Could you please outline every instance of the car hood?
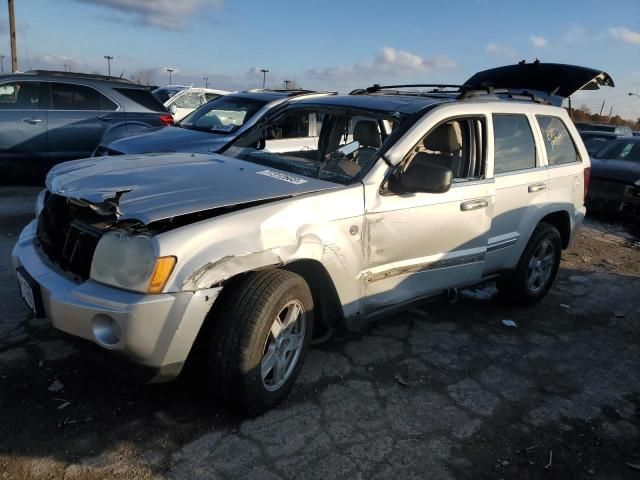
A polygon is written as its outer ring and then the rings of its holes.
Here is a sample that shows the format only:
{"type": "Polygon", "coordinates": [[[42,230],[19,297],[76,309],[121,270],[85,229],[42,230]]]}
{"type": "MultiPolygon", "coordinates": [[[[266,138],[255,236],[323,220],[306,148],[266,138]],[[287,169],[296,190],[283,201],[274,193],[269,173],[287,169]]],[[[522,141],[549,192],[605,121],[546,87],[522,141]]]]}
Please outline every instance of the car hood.
{"type": "Polygon", "coordinates": [[[89,203],[97,210],[121,219],[137,220],[146,223],[181,215],[218,208],[290,197],[325,190],[342,188],[342,185],[293,174],[281,170],[215,154],[202,154],[167,153],[132,156],[100,157],[68,162],[55,166],[47,176],[46,185],[50,192],[89,203]]]}
{"type": "Polygon", "coordinates": [[[104,145],[109,149],[126,154],[135,154],[155,152],[173,152],[206,153],[215,152],[235,137],[228,135],[211,133],[170,126],[124,137],[104,145]]]}
{"type": "Polygon", "coordinates": [[[640,163],[636,162],[619,160],[595,159],[591,158],[591,176],[595,178],[599,178],[621,182],[629,184],[633,184],[640,179],[640,163]]]}

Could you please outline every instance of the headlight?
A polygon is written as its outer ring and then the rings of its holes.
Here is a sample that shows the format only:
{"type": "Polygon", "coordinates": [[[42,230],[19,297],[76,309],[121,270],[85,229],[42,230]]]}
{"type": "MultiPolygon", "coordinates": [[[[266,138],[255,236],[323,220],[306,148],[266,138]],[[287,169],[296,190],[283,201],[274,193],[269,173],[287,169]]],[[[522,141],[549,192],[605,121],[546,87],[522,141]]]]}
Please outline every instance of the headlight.
{"type": "Polygon", "coordinates": [[[176,261],[176,257],[156,257],[154,251],[151,239],[145,235],[135,234],[131,235],[123,231],[110,231],[101,237],[95,250],[91,267],[90,278],[98,282],[125,289],[145,293],[160,293],[163,289],[174,268],[176,261]]]}
{"type": "Polygon", "coordinates": [[[47,191],[48,190],[44,189],[39,192],[39,193],[36,199],[35,206],[35,214],[36,218],[39,216],[44,207],[45,199],[45,198],[47,191]]]}

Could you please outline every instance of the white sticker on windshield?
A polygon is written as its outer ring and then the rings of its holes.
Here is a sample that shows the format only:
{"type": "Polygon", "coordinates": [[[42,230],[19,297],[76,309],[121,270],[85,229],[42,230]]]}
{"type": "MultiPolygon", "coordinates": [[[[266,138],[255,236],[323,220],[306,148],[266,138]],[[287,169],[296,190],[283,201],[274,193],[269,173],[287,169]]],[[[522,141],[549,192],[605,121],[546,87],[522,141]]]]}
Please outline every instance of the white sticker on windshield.
{"type": "Polygon", "coordinates": [[[297,185],[304,184],[302,183],[307,183],[307,180],[294,176],[280,172],[268,170],[265,170],[256,172],[258,174],[270,177],[290,183],[297,185]]]}

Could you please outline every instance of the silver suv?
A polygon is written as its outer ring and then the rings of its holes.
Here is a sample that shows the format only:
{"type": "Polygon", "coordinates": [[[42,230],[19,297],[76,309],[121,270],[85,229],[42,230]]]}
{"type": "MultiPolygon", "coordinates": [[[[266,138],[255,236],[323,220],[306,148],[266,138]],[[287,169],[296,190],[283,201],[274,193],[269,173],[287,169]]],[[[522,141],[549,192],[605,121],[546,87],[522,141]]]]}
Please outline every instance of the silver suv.
{"type": "Polygon", "coordinates": [[[38,218],[25,227],[12,254],[22,295],[37,316],[48,316],[56,328],[121,353],[157,371],[157,378],[170,379],[179,374],[188,358],[205,362],[208,383],[217,387],[219,395],[252,415],[278,404],[292,388],[312,336],[325,334],[337,325],[353,326],[452,289],[495,278],[503,296],[519,304],[533,304],[547,293],[557,273],[562,249],[568,246],[585,214],[584,201],[589,175],[589,157],[567,112],[554,104],[577,89],[613,83],[606,73],[578,67],[537,63],[500,68],[478,73],[462,86],[373,87],[346,95],[302,99],[270,114],[227,146],[222,154],[153,154],[71,162],[52,169],[37,207],[38,218]],[[307,123],[313,115],[318,133],[301,147],[287,148],[277,141],[284,125],[300,124],[300,135],[308,135],[307,123]]]}

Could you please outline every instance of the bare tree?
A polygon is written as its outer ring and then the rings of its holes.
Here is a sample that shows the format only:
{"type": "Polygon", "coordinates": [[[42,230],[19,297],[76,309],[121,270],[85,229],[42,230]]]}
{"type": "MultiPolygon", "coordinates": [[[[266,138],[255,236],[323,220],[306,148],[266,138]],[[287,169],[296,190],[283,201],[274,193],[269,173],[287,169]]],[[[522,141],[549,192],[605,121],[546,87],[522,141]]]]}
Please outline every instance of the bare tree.
{"type": "Polygon", "coordinates": [[[294,80],[286,80],[286,78],[283,82],[283,88],[286,90],[298,90],[302,89],[300,85],[294,80]]]}
{"type": "Polygon", "coordinates": [[[136,83],[144,85],[149,86],[154,84],[154,69],[139,69],[131,75],[131,80],[136,83]]]}

